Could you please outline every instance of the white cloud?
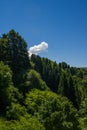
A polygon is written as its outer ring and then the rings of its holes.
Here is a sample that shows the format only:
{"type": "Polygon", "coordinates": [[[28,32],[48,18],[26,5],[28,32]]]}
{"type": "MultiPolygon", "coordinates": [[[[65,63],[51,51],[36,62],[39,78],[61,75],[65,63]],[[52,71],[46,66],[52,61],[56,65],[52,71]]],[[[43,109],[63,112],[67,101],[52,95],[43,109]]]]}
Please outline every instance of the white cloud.
{"type": "Polygon", "coordinates": [[[29,48],[28,53],[29,53],[29,57],[33,54],[37,55],[42,52],[47,50],[48,48],[48,43],[44,42],[39,43],[41,44],[35,45],[34,46],[29,48]]]}

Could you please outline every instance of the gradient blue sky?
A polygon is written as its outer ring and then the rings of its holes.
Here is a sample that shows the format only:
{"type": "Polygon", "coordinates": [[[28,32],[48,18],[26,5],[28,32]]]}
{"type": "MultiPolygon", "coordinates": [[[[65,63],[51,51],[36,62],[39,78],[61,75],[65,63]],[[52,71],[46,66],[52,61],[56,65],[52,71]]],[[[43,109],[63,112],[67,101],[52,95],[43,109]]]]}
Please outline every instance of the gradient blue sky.
{"type": "Polygon", "coordinates": [[[15,31],[19,32],[27,42],[29,47],[33,46],[33,45],[41,43],[42,41],[46,41],[49,45],[48,52],[41,53],[40,55],[46,57],[47,57],[55,61],[60,62],[65,61],[72,66],[76,66],[79,67],[86,66],[87,68],[87,0],[1,0],[0,3],[0,35],[4,33],[6,33],[11,29],[15,29],[15,31]]]}

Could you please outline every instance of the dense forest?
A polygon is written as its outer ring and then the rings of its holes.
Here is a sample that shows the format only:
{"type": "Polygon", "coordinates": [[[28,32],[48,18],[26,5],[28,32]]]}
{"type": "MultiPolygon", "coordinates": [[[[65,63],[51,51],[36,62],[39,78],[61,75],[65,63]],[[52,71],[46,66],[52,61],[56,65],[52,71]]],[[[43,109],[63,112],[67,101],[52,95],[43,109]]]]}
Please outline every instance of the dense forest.
{"type": "Polygon", "coordinates": [[[87,68],[82,67],[84,68],[72,67],[65,62],[59,63],[57,63],[47,58],[42,58],[39,56],[33,54],[30,59],[28,53],[26,41],[18,33],[13,30],[10,30],[7,34],[3,34],[0,38],[0,130],[86,130],[87,128],[87,68]]]}

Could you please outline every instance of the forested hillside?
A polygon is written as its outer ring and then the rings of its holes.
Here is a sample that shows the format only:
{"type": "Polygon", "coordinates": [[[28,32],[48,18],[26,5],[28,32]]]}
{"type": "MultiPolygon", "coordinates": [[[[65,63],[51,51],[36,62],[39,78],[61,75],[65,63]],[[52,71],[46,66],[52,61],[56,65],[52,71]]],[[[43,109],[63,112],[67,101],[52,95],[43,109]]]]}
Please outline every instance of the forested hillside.
{"type": "Polygon", "coordinates": [[[80,68],[72,67],[66,63],[65,62],[59,63],[57,63],[46,58],[42,58],[39,56],[33,54],[30,59],[28,53],[26,41],[18,33],[13,30],[10,30],[7,34],[3,34],[0,38],[0,130],[85,130],[87,127],[87,68],[80,68]]]}

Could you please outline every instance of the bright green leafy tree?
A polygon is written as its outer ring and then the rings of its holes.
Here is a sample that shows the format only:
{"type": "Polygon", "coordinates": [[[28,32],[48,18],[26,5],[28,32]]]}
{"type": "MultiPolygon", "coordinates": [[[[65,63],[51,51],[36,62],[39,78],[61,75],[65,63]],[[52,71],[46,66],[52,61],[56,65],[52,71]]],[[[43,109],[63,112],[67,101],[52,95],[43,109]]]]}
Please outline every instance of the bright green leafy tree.
{"type": "Polygon", "coordinates": [[[41,123],[45,126],[46,130],[79,130],[78,124],[79,125],[78,119],[77,115],[78,116],[76,109],[74,109],[73,105],[69,102],[67,98],[57,95],[55,93],[48,91],[32,90],[28,95],[27,93],[27,97],[25,101],[25,102],[28,112],[32,114],[38,118],[41,123]]]}
{"type": "Polygon", "coordinates": [[[21,84],[21,91],[23,92],[23,96],[24,95],[30,91],[31,89],[35,88],[41,90],[50,90],[46,84],[41,78],[40,74],[36,71],[32,69],[29,70],[29,72],[28,70],[24,76],[23,84],[21,84]]]}

